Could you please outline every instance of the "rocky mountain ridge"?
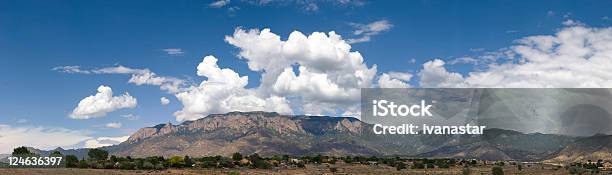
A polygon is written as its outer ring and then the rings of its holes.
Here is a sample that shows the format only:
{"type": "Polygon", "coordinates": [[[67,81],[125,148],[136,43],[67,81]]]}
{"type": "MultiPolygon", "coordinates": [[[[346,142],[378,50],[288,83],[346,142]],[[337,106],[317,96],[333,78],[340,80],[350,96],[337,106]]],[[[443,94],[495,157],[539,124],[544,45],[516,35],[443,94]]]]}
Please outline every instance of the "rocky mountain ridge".
{"type": "MultiPolygon", "coordinates": [[[[120,144],[101,148],[115,155],[136,157],[186,155],[193,156],[208,156],[223,155],[228,156],[235,152],[246,154],[256,153],[266,156],[287,154],[292,155],[313,155],[318,154],[340,156],[352,155],[373,156],[404,156],[436,158],[474,158],[490,160],[510,160],[570,162],[587,158],[609,158],[612,145],[612,136],[575,137],[559,135],[534,133],[526,134],[515,131],[499,129],[486,129],[484,135],[396,135],[382,136],[373,134],[371,125],[354,118],[340,117],[294,115],[281,115],[271,112],[231,112],[226,114],[215,114],[193,121],[189,121],[176,125],[169,123],[139,129],[126,141],[120,144]]],[[[87,155],[85,149],[59,150],[81,156],[87,155]]]]}

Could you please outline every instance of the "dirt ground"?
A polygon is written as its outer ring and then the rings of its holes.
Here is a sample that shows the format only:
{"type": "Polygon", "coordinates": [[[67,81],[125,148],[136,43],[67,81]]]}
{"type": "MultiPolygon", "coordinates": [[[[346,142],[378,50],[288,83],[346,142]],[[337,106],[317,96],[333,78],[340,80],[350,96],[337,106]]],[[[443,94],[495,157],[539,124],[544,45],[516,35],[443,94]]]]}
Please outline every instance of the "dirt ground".
{"type": "MultiPolygon", "coordinates": [[[[34,169],[14,168],[0,169],[0,174],[29,175],[80,175],[87,174],[132,175],[151,175],[174,174],[188,175],[203,174],[246,174],[250,175],[263,174],[298,174],[310,175],[313,174],[418,174],[439,174],[441,175],[462,174],[463,167],[453,167],[446,169],[419,169],[421,170],[407,169],[398,172],[394,167],[345,164],[346,165],[308,165],[306,168],[275,170],[239,169],[170,169],[158,171],[154,170],[116,170],[94,169],[57,168],[53,169],[34,169]],[[336,167],[336,173],[331,172],[332,167],[336,167]]],[[[546,167],[532,167],[526,168],[519,172],[517,168],[512,166],[504,166],[504,174],[520,174],[525,175],[534,174],[532,175],[541,174],[570,174],[563,168],[556,170],[546,167]]],[[[480,175],[481,174],[491,174],[491,166],[470,167],[470,174],[480,175]]]]}

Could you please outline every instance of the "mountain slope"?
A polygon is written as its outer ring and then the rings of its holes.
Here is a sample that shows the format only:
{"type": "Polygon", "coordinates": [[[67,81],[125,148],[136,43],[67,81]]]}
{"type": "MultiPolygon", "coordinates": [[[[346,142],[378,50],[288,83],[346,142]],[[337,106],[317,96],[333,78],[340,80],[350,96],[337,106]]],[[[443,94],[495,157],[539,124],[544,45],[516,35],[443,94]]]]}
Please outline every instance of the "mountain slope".
{"type": "Polygon", "coordinates": [[[548,161],[553,162],[585,162],[588,160],[596,161],[601,159],[602,160],[609,160],[612,156],[612,135],[595,135],[593,136],[584,138],[576,140],[575,142],[569,145],[562,150],[556,155],[548,161]]]}
{"type": "MultiPolygon", "coordinates": [[[[341,156],[353,155],[372,156],[406,156],[446,158],[472,158],[492,160],[519,160],[534,161],[545,160],[557,157],[558,160],[575,159],[580,155],[595,154],[601,157],[610,156],[609,147],[612,136],[602,136],[595,138],[580,138],[560,135],[535,133],[527,134],[515,131],[499,129],[488,129],[481,135],[375,135],[372,131],[372,125],[353,118],[341,117],[280,115],[276,113],[262,112],[230,112],[232,113],[210,115],[204,118],[175,125],[169,123],[143,128],[132,134],[128,140],[120,144],[101,148],[115,155],[136,157],[185,155],[194,156],[212,156],[221,155],[228,156],[235,152],[246,154],[256,153],[266,156],[287,154],[292,155],[314,155],[319,154],[341,156]],[[589,145],[602,145],[595,148],[589,145]]],[[[66,150],[60,149],[63,154],[74,154],[80,158],[86,155],[87,149],[66,150]]],[[[41,151],[43,156],[51,151],[41,151]]]]}

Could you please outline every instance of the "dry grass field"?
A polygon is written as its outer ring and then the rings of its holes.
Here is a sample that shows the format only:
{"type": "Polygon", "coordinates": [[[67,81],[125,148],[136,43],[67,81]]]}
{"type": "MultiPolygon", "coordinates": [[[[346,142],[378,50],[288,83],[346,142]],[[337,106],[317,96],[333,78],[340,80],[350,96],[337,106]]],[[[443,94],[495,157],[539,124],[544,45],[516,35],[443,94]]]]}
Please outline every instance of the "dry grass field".
{"type": "MultiPolygon", "coordinates": [[[[309,165],[305,168],[274,170],[244,169],[170,169],[158,171],[154,170],[116,170],[94,169],[56,168],[58,169],[20,169],[14,168],[4,169],[0,169],[0,174],[25,175],[69,175],[98,174],[121,175],[151,175],[174,174],[188,175],[205,174],[279,174],[302,174],[306,175],[315,174],[401,174],[420,174],[427,175],[431,174],[446,175],[462,174],[463,167],[453,167],[446,169],[406,169],[399,171],[392,167],[384,166],[354,165],[356,164],[344,164],[340,165],[309,165]],[[336,172],[332,172],[332,167],[334,167],[336,172]]],[[[517,168],[513,166],[504,166],[504,174],[518,174],[527,175],[554,174],[556,175],[569,174],[569,172],[563,168],[555,170],[551,167],[528,167],[519,172],[517,168]]],[[[470,167],[470,174],[491,174],[491,166],[470,167]]]]}

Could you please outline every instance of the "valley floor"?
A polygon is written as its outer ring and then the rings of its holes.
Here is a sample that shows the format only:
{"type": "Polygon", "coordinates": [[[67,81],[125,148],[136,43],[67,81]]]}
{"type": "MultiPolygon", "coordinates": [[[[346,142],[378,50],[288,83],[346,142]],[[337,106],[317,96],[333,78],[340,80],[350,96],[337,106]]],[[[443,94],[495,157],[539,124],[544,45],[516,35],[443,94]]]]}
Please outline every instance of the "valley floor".
{"type": "MultiPolygon", "coordinates": [[[[174,174],[190,175],[201,174],[264,174],[302,174],[306,175],[315,174],[450,174],[462,174],[463,167],[453,167],[446,169],[405,169],[399,172],[392,167],[384,166],[379,166],[357,165],[347,164],[340,166],[336,166],[336,173],[332,173],[330,167],[323,165],[309,165],[305,168],[280,170],[237,169],[170,169],[158,171],[154,170],[118,170],[96,169],[54,168],[56,169],[30,169],[16,168],[0,169],[0,174],[25,175],[37,174],[60,175],[102,174],[117,175],[151,175],[174,174]]],[[[525,175],[530,174],[570,174],[564,168],[556,170],[547,168],[537,167],[526,168],[519,172],[514,166],[504,166],[504,174],[521,174],[525,175]]],[[[491,166],[470,167],[470,174],[491,174],[491,166]]]]}

